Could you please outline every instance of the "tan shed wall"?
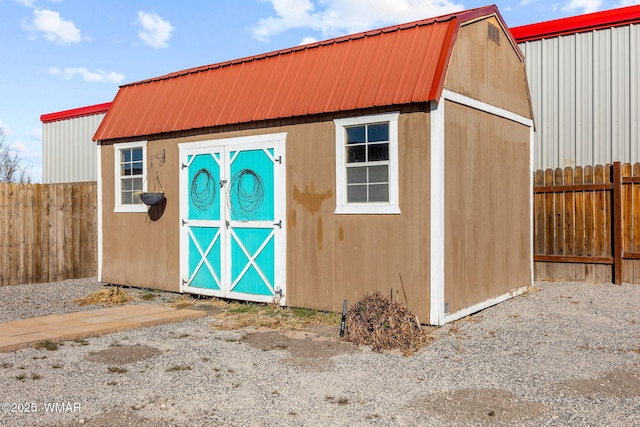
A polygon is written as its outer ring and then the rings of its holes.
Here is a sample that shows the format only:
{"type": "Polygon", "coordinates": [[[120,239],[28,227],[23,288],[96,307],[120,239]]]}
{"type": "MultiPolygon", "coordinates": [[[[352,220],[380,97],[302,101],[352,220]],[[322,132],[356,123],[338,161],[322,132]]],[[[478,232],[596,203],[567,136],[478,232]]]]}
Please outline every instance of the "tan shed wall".
{"type": "Polygon", "coordinates": [[[152,141],[147,144],[147,168],[149,157],[165,149],[166,164],[158,168],[158,177],[165,191],[166,207],[161,213],[154,208],[148,213],[138,213],[114,212],[115,199],[114,190],[114,149],[112,145],[100,146],[102,159],[101,164],[102,168],[103,234],[102,282],[175,291],[179,291],[179,212],[177,203],[178,199],[178,148],[174,141],[152,141]],[[152,214],[156,220],[151,220],[152,214]]]}
{"type": "Polygon", "coordinates": [[[498,117],[448,101],[445,105],[446,122],[445,127],[445,302],[449,302],[449,312],[454,312],[504,294],[514,289],[529,285],[531,276],[530,267],[531,240],[530,233],[530,203],[529,150],[530,128],[498,117]]]}
{"type": "Polygon", "coordinates": [[[399,190],[401,215],[335,215],[335,128],[333,122],[321,123],[295,134],[291,133],[287,140],[288,188],[288,258],[287,273],[288,303],[292,305],[339,311],[345,298],[351,304],[368,292],[378,291],[385,295],[395,294],[393,298],[408,304],[408,308],[426,322],[429,310],[429,223],[430,219],[428,197],[429,193],[430,123],[428,113],[419,112],[399,115],[399,190]]]}
{"type": "Polygon", "coordinates": [[[528,118],[532,116],[524,64],[519,58],[514,47],[499,23],[493,16],[461,27],[454,47],[445,83],[445,88],[450,90],[515,113],[528,118]],[[488,39],[488,22],[500,29],[500,45],[488,39]]]}
{"type": "Polygon", "coordinates": [[[180,277],[178,184],[179,180],[178,143],[261,134],[286,132],[287,202],[287,305],[339,311],[345,298],[352,303],[368,292],[377,290],[386,295],[391,293],[402,302],[408,301],[408,308],[426,322],[429,311],[429,190],[430,128],[429,113],[415,111],[401,114],[399,120],[399,171],[401,215],[335,215],[335,127],[332,119],[291,125],[149,141],[147,147],[147,158],[166,148],[166,164],[159,168],[159,178],[164,187],[167,200],[166,209],[160,218],[153,222],[146,213],[114,213],[114,146],[102,146],[103,210],[103,282],[178,291],[180,277]]]}

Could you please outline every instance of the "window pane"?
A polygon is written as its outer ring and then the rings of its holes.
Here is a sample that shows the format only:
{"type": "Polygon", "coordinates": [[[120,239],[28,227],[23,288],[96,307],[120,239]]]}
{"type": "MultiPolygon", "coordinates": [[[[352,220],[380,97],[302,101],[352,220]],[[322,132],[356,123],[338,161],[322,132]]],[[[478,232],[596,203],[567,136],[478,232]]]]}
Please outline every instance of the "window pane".
{"type": "Polygon", "coordinates": [[[368,126],[368,141],[372,142],[389,141],[389,123],[383,123],[381,124],[374,124],[368,126]]]}
{"type": "Polygon", "coordinates": [[[365,126],[359,126],[353,127],[346,128],[347,140],[347,144],[361,143],[365,143],[365,126]]]}
{"type": "Polygon", "coordinates": [[[352,203],[363,202],[367,202],[367,189],[366,185],[347,185],[347,202],[352,203]]]}
{"type": "Polygon", "coordinates": [[[131,167],[132,169],[131,163],[122,165],[122,173],[121,171],[122,176],[128,176],[132,174],[131,167]]]}
{"type": "Polygon", "coordinates": [[[366,145],[357,145],[355,146],[351,146],[347,147],[347,163],[362,162],[366,162],[365,155],[365,151],[366,145]]]}
{"type": "Polygon", "coordinates": [[[136,191],[141,191],[143,187],[143,179],[141,178],[133,178],[132,181],[132,189],[136,191]]]}
{"type": "Polygon", "coordinates": [[[142,148],[135,148],[137,149],[132,149],[132,160],[135,161],[142,161],[142,152],[143,152],[142,148]]]}
{"type": "Polygon", "coordinates": [[[132,190],[132,183],[131,179],[122,179],[121,182],[121,187],[122,191],[132,190]]]}
{"type": "Polygon", "coordinates": [[[132,202],[132,193],[130,192],[122,192],[121,197],[121,204],[125,205],[126,204],[131,204],[132,202]]]}
{"type": "Polygon", "coordinates": [[[134,193],[133,195],[132,204],[140,204],[142,203],[140,199],[140,194],[136,194],[134,193]]]}
{"type": "Polygon", "coordinates": [[[388,183],[388,167],[389,166],[385,165],[378,166],[368,167],[368,172],[369,176],[368,183],[388,183]]]}
{"type": "Polygon", "coordinates": [[[368,145],[368,161],[380,161],[389,160],[389,143],[384,143],[382,144],[374,144],[368,145]]]}
{"type": "Polygon", "coordinates": [[[130,162],[131,160],[131,150],[121,150],[121,162],[130,162]]]}
{"type": "Polygon", "coordinates": [[[143,173],[143,163],[141,162],[137,162],[132,164],[132,174],[135,175],[142,175],[143,173]]]}
{"type": "Polygon", "coordinates": [[[367,173],[366,168],[362,167],[348,167],[347,170],[347,184],[360,183],[367,183],[367,173]]]}
{"type": "Polygon", "coordinates": [[[388,184],[374,184],[369,186],[369,202],[389,202],[389,189],[388,184]]]}

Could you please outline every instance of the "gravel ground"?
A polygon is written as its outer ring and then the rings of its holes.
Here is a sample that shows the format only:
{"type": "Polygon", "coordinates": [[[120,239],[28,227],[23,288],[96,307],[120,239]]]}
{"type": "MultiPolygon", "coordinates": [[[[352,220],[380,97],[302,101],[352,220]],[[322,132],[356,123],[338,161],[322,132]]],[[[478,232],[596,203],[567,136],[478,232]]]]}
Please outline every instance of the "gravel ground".
{"type": "MultiPolygon", "coordinates": [[[[2,406],[0,425],[13,426],[148,426],[271,425],[340,426],[394,425],[444,426],[631,426],[640,424],[640,286],[593,285],[576,283],[537,283],[534,291],[434,331],[434,342],[408,358],[392,351],[381,354],[322,336],[246,330],[217,330],[211,317],[66,343],[52,351],[29,349],[0,354],[0,402],[17,405],[2,406]]],[[[0,322],[78,310],[72,300],[103,288],[93,279],[0,288],[0,322]]],[[[159,304],[176,296],[171,293],[155,299],[159,304]]]]}

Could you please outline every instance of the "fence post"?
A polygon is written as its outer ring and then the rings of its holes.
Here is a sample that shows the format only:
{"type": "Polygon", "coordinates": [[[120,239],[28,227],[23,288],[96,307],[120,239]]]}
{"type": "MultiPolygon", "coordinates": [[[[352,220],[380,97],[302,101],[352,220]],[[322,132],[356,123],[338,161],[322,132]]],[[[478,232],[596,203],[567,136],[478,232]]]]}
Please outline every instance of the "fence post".
{"type": "Polygon", "coordinates": [[[612,180],[613,184],[612,195],[612,203],[613,207],[612,212],[613,216],[612,229],[612,235],[613,269],[613,279],[615,284],[621,285],[623,278],[623,236],[622,213],[622,187],[621,162],[614,162],[612,169],[612,180]]]}

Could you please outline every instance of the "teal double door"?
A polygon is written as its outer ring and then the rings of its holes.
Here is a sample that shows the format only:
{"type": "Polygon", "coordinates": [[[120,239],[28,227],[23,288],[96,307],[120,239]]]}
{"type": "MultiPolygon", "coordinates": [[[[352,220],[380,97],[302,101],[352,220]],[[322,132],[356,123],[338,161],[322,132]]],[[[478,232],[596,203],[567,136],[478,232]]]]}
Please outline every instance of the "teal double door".
{"type": "Polygon", "coordinates": [[[181,292],[260,302],[271,302],[275,299],[284,305],[285,299],[286,226],[285,221],[285,173],[284,158],[285,134],[273,134],[180,144],[180,246],[181,292]]]}

